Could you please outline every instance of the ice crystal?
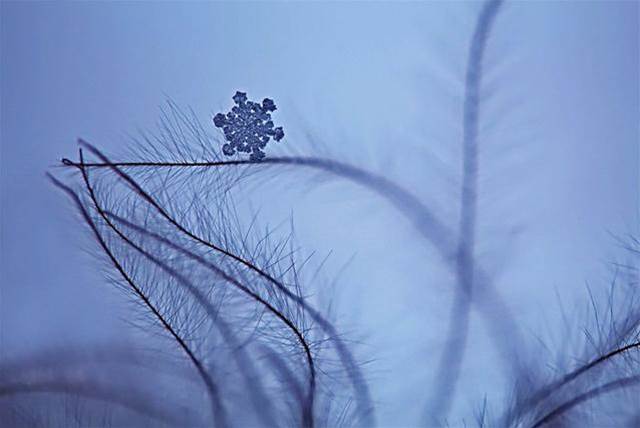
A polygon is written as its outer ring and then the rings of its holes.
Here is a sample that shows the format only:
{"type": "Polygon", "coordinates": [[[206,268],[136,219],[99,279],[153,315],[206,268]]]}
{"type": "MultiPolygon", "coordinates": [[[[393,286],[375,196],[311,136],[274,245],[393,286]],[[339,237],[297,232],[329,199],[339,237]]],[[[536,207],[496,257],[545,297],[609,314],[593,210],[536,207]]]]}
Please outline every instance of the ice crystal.
{"type": "Polygon", "coordinates": [[[238,91],[232,98],[236,105],[227,114],[217,113],[213,119],[215,127],[222,128],[227,143],[223,145],[222,150],[226,156],[232,156],[237,152],[250,153],[250,161],[261,161],[265,156],[263,150],[272,137],[275,141],[279,141],[285,136],[282,127],[275,127],[271,117],[271,113],[277,109],[272,99],[266,98],[262,101],[262,105],[247,99],[246,93],[238,91]]]}

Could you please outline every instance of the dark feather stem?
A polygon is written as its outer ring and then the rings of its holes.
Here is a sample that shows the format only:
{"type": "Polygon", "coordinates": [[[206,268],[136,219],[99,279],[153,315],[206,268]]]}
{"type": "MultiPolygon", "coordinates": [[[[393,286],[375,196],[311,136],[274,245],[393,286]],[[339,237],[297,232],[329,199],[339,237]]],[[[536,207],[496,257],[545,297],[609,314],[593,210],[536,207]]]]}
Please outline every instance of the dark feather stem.
{"type": "Polygon", "coordinates": [[[299,328],[281,312],[266,300],[217,266],[211,263],[199,255],[178,245],[163,237],[125,219],[111,212],[104,212],[108,216],[141,234],[146,235],[168,246],[203,265],[225,281],[231,284],[249,297],[262,305],[277,318],[281,321],[293,332],[303,349],[305,354],[310,373],[309,380],[309,390],[306,409],[305,408],[304,423],[305,426],[313,426],[313,420],[312,413],[316,382],[316,373],[315,366],[310,347],[299,328]]]}
{"type": "Polygon", "coordinates": [[[568,411],[577,406],[585,402],[598,397],[599,396],[620,389],[631,387],[640,384],[640,375],[636,375],[615,380],[591,389],[565,402],[552,410],[533,424],[531,428],[537,428],[546,424],[561,416],[568,411]]]}
{"type": "Polygon", "coordinates": [[[635,342],[610,352],[579,368],[564,376],[558,384],[558,387],[562,386],[570,382],[586,372],[597,366],[618,355],[620,355],[629,351],[636,348],[640,348],[640,342],[635,342]]]}
{"type": "Polygon", "coordinates": [[[96,210],[108,226],[112,230],[126,243],[184,286],[188,291],[206,311],[211,320],[215,320],[214,325],[232,349],[239,366],[241,375],[245,380],[250,398],[259,415],[264,418],[267,426],[277,426],[273,408],[269,402],[254,365],[246,353],[244,347],[237,345],[230,328],[222,318],[217,316],[217,311],[207,298],[189,279],[154,256],[135,243],[116,226],[105,213],[98,200],[89,179],[87,171],[83,166],[83,156],[80,148],[80,162],[77,166],[81,173],[87,190],[96,210]]]}
{"type": "Polygon", "coordinates": [[[560,379],[541,389],[534,394],[524,402],[518,412],[518,416],[524,414],[551,394],[587,372],[615,357],[637,348],[640,348],[640,342],[635,342],[628,345],[616,349],[586,364],[581,366],[567,374],[560,379]]]}
{"type": "MultiPolygon", "coordinates": [[[[107,168],[132,167],[225,167],[249,165],[255,166],[268,165],[283,165],[300,166],[318,169],[352,181],[378,194],[406,216],[423,237],[434,246],[448,266],[455,270],[456,266],[455,250],[452,246],[454,233],[437,219],[433,213],[415,196],[387,178],[372,173],[348,164],[328,159],[309,157],[271,157],[258,162],[246,160],[217,161],[213,162],[118,162],[86,163],[86,167],[107,168]]],[[[513,363],[515,350],[524,348],[517,324],[507,305],[493,288],[488,275],[478,265],[475,272],[476,288],[482,292],[477,294],[474,301],[492,333],[491,338],[496,341],[496,345],[502,352],[501,356],[506,364],[513,363]]],[[[62,164],[73,167],[73,162],[63,158],[62,164]]],[[[94,147],[87,143],[83,142],[86,147],[94,147]]]]}
{"type": "MultiPolygon", "coordinates": [[[[353,357],[344,343],[340,338],[334,326],[329,322],[315,309],[310,306],[301,298],[293,293],[282,283],[252,263],[196,235],[188,230],[166,212],[152,196],[148,193],[130,176],[122,171],[97,149],[88,143],[80,140],[82,144],[90,150],[107,164],[145,200],[152,206],[170,223],[180,231],[197,242],[232,259],[253,271],[274,285],[290,299],[306,311],[333,340],[337,351],[346,367],[347,373],[358,396],[359,413],[363,419],[363,423],[369,426],[375,425],[372,401],[368,387],[353,357]]],[[[72,162],[67,160],[64,165],[76,165],[72,162]]],[[[82,166],[92,165],[87,163],[82,166]]]]}
{"type": "Polygon", "coordinates": [[[297,404],[300,403],[304,403],[304,388],[300,384],[293,371],[288,366],[286,362],[278,353],[274,352],[266,346],[262,346],[261,348],[269,365],[278,373],[278,376],[291,391],[293,396],[295,399],[293,403],[297,404]]]}
{"type": "Polygon", "coordinates": [[[202,378],[207,388],[212,404],[212,409],[216,427],[223,427],[229,426],[226,415],[220,399],[218,389],[213,380],[207,372],[202,364],[179,334],[173,328],[170,324],[129,276],[113,254],[77,195],[73,190],[59,181],[54,177],[47,173],[48,178],[52,181],[53,184],[68,194],[71,199],[73,200],[86,223],[91,229],[100,245],[116,269],[144,304],[154,315],[158,320],[166,331],[172,336],[194,365],[202,378]]]}

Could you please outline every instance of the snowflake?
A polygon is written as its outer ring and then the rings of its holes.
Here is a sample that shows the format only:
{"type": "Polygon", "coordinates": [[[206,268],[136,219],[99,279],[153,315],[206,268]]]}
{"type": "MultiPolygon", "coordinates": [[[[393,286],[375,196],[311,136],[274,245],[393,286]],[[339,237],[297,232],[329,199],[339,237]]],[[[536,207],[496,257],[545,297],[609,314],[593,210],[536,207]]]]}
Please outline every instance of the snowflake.
{"type": "Polygon", "coordinates": [[[213,119],[215,127],[222,128],[227,143],[223,145],[222,150],[226,156],[233,156],[236,152],[251,153],[250,161],[260,161],[266,156],[262,150],[273,136],[274,141],[279,141],[285,136],[282,127],[274,127],[270,113],[276,110],[275,102],[268,98],[263,99],[262,104],[247,100],[246,93],[237,91],[233,98],[236,105],[227,114],[217,113],[213,119]]]}

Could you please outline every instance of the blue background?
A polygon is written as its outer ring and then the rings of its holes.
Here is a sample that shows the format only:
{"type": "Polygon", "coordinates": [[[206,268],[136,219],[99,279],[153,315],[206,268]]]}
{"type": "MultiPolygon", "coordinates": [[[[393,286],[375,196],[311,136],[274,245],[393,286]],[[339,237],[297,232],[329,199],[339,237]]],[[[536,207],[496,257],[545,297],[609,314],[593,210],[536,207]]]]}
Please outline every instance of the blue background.
{"type": "MultiPolygon", "coordinates": [[[[462,97],[467,48],[481,3],[25,3],[1,2],[1,42],[0,349],[3,357],[21,355],[51,344],[107,342],[121,333],[122,298],[104,284],[93,260],[80,250],[90,246],[68,203],[43,177],[46,170],[65,178],[66,173],[55,166],[62,156],[75,157],[77,136],[115,153],[124,153],[130,135],[155,126],[161,105],[169,98],[194,110],[207,125],[214,113],[227,110],[236,89],[247,91],[250,99],[274,98],[278,107],[273,119],[288,133],[283,144],[269,146],[267,153],[322,153],[370,168],[404,184],[427,202],[443,218],[456,225],[460,161],[462,97]]],[[[610,234],[638,234],[639,40],[637,2],[572,2],[508,2],[498,16],[486,53],[480,136],[480,198],[477,254],[530,336],[552,337],[559,321],[558,299],[577,307],[587,306],[585,283],[605,284],[618,253],[610,234]]],[[[334,182],[312,188],[301,172],[283,174],[246,198],[261,211],[261,223],[277,224],[293,214],[300,246],[322,257],[332,250],[325,272],[330,279],[342,272],[334,297],[337,317],[366,344],[366,352],[381,424],[412,424],[421,411],[411,399],[423,396],[441,348],[452,295],[450,274],[404,220],[384,203],[352,185],[334,182]]],[[[486,392],[498,399],[501,384],[492,380],[500,370],[483,329],[472,319],[473,357],[465,360],[463,396],[456,404],[463,413],[486,392]]]]}

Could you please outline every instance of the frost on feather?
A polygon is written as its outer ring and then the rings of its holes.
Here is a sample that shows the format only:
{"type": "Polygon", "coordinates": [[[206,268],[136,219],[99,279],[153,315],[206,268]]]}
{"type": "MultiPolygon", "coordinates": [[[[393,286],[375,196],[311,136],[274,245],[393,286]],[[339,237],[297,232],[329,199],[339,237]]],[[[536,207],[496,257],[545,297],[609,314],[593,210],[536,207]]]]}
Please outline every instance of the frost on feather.
{"type": "Polygon", "coordinates": [[[237,91],[233,98],[236,105],[226,114],[220,113],[216,114],[213,120],[215,127],[222,128],[227,143],[223,145],[222,150],[226,156],[232,156],[237,152],[250,153],[250,161],[261,161],[265,156],[263,150],[272,137],[275,141],[279,141],[285,136],[282,127],[275,127],[271,117],[271,112],[275,111],[276,107],[273,100],[266,98],[262,101],[262,105],[247,99],[246,93],[237,91]]]}

